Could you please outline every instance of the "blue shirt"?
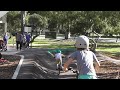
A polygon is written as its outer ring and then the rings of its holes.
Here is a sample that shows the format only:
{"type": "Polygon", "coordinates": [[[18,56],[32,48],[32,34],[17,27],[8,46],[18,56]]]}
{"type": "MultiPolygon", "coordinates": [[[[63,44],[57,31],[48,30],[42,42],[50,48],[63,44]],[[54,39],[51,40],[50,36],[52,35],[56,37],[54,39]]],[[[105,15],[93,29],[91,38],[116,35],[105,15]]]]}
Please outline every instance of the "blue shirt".
{"type": "Polygon", "coordinates": [[[29,42],[31,37],[29,34],[26,34],[26,41],[29,42]]]}
{"type": "Polygon", "coordinates": [[[90,51],[85,51],[83,50],[81,51],[78,50],[76,51],[70,55],[70,59],[71,58],[75,60],[77,60],[77,67],[80,75],[95,75],[96,77],[96,73],[93,65],[93,61],[96,60],[96,61],[99,59],[97,59],[95,54],[94,53],[90,51]]]}

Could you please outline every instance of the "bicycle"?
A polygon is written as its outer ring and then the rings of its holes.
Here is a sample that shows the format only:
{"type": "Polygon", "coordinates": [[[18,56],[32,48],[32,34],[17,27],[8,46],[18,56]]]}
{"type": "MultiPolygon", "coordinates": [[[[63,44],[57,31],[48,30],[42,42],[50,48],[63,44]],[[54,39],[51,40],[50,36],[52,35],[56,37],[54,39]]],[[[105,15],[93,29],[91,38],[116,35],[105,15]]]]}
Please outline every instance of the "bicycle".
{"type": "Polygon", "coordinates": [[[97,49],[97,45],[96,41],[90,38],[89,37],[90,45],[90,50],[94,52],[95,52],[96,47],[97,49]]]}
{"type": "Polygon", "coordinates": [[[79,74],[77,70],[76,70],[71,67],[69,67],[68,70],[69,70],[76,74],[75,76],[77,80],[79,75],[79,74]]]}
{"type": "MultiPolygon", "coordinates": [[[[76,70],[71,67],[69,67],[68,70],[69,70],[76,74],[75,76],[76,78],[74,79],[78,79],[79,74],[77,70],[76,70]]],[[[97,79],[100,79],[99,75],[98,77],[97,75],[97,79]]],[[[115,77],[118,78],[118,77],[119,76],[115,77]]]]}
{"type": "MultiPolygon", "coordinates": [[[[63,67],[61,65],[61,61],[60,60],[57,62],[58,66],[58,74],[59,76],[62,70],[63,72],[63,67]]],[[[61,59],[66,58],[64,54],[62,57],[63,58],[61,59]]]]}
{"type": "Polygon", "coordinates": [[[99,41],[101,37],[97,32],[93,31],[88,33],[89,35],[85,35],[89,38],[90,46],[90,50],[94,52],[95,52],[96,48],[97,48],[97,44],[99,41]],[[96,37],[94,40],[93,35],[91,39],[90,36],[91,33],[93,33],[97,35],[97,39],[96,37]]]}

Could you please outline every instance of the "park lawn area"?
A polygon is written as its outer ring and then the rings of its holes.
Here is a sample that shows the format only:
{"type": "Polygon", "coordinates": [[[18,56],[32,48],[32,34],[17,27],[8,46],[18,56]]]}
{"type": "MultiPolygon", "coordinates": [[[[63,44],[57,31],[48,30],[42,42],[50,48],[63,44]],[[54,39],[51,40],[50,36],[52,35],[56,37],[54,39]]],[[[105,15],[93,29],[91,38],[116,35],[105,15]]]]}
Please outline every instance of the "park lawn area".
{"type": "Polygon", "coordinates": [[[8,44],[11,44],[16,43],[15,36],[13,36],[8,40],[8,44]]]}
{"type": "Polygon", "coordinates": [[[102,42],[100,43],[98,43],[98,47],[97,47],[96,51],[106,54],[108,56],[118,59],[120,59],[120,43],[115,43],[117,42],[113,43],[115,42],[110,43],[102,42]]]}
{"type": "Polygon", "coordinates": [[[35,39],[33,43],[34,44],[47,44],[56,43],[54,39],[35,39]]]}
{"type": "MultiPolygon", "coordinates": [[[[55,43],[55,40],[53,39],[49,40],[51,39],[35,39],[33,43],[31,44],[46,44],[55,43]]],[[[15,37],[11,37],[8,41],[8,44],[13,44],[13,42],[16,43],[15,41],[16,41],[15,37]]]]}
{"type": "Polygon", "coordinates": [[[58,48],[65,49],[73,49],[74,47],[73,43],[74,44],[75,43],[65,40],[60,41],[62,40],[59,41],[59,40],[50,39],[52,40],[48,39],[44,39],[42,40],[35,40],[35,41],[34,43],[33,41],[33,47],[46,48],[50,48],[54,49],[58,48]],[[37,45],[34,45],[35,44],[40,44],[36,46],[37,45]],[[42,44],[47,44],[45,45],[40,45],[42,44]]]}
{"type": "MultiPolygon", "coordinates": [[[[120,57],[120,43],[112,43],[114,42],[110,43],[102,42],[100,43],[98,43],[97,47],[98,46],[96,50],[97,51],[107,55],[108,56],[118,58],[120,57]]],[[[44,44],[49,43],[49,45],[41,45],[36,47],[43,48],[50,48],[54,49],[58,48],[65,49],[73,49],[74,51],[74,44],[75,42],[74,41],[66,40],[59,41],[51,40],[40,40],[39,44],[42,44],[40,43],[44,44]]],[[[38,40],[36,40],[36,43],[38,43],[38,40]]]]}
{"type": "Polygon", "coordinates": [[[101,52],[111,57],[120,57],[120,48],[99,48],[95,50],[101,52]]]}
{"type": "MultiPolygon", "coordinates": [[[[48,39],[35,39],[33,43],[32,44],[33,49],[34,47],[37,48],[48,48],[52,49],[50,48],[54,49],[58,48],[65,49],[73,49],[74,51],[74,45],[75,41],[67,40],[62,40],[48,39]],[[44,45],[45,43],[47,45],[44,45]],[[43,45],[41,45],[42,43],[43,45]],[[35,45],[36,44],[38,45],[35,45]]],[[[120,58],[120,43],[113,42],[107,43],[109,42],[105,43],[107,42],[101,42],[99,43],[98,43],[96,51],[100,52],[107,55],[111,57],[120,58]]],[[[11,44],[13,43],[13,38],[14,40],[14,44],[15,42],[15,37],[11,37],[11,39],[9,39],[8,43],[11,44]]]]}

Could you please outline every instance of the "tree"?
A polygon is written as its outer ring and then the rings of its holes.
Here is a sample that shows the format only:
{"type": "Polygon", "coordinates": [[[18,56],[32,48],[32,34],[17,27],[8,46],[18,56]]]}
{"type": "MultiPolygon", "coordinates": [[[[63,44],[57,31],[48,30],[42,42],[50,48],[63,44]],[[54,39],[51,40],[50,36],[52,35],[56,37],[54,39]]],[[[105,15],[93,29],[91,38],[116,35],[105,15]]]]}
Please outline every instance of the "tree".
{"type": "MultiPolygon", "coordinates": [[[[72,33],[73,34],[85,34],[87,32],[92,32],[94,31],[98,33],[105,34],[106,36],[111,35],[117,35],[119,32],[120,15],[120,11],[28,11],[27,13],[26,20],[26,24],[30,24],[34,26],[34,35],[35,33],[39,34],[36,32],[42,29],[46,28],[51,31],[61,32],[66,35],[66,40],[68,37],[68,32],[72,33]]],[[[12,11],[8,13],[8,28],[11,32],[16,30],[20,30],[21,23],[20,22],[20,12],[18,11],[12,11]]]]}
{"type": "Polygon", "coordinates": [[[29,25],[32,26],[32,34],[35,34],[32,39],[31,42],[33,42],[36,37],[40,35],[40,33],[39,33],[41,29],[47,28],[47,18],[42,16],[38,14],[37,14],[33,13],[35,14],[29,15],[28,22],[29,25]]]}
{"type": "Polygon", "coordinates": [[[8,30],[10,33],[18,31],[22,30],[21,29],[21,15],[19,11],[11,11],[7,13],[7,20],[8,26],[8,30]]]}

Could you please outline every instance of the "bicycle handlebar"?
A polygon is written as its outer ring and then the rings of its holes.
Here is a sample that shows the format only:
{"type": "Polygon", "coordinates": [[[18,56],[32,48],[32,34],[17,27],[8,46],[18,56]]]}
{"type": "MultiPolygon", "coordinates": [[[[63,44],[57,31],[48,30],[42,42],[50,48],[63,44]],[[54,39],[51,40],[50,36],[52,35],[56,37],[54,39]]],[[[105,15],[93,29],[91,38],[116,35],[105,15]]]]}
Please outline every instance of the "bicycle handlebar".
{"type": "Polygon", "coordinates": [[[74,73],[78,73],[76,69],[75,71],[72,67],[69,67],[68,70],[70,70],[74,73]]]}
{"type": "Polygon", "coordinates": [[[76,74],[76,79],[78,79],[78,75],[79,75],[77,70],[76,70],[71,67],[69,67],[68,70],[70,70],[74,73],[76,74]]]}

